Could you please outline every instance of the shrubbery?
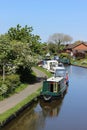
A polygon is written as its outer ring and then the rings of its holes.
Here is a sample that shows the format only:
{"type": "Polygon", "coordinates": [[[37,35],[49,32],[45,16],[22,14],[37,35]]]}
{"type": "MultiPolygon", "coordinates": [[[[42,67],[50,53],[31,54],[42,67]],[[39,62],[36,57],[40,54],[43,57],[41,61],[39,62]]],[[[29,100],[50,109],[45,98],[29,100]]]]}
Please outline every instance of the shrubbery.
{"type": "Polygon", "coordinates": [[[3,82],[1,77],[0,79],[0,96],[4,96],[5,97],[12,93],[14,93],[14,90],[19,86],[21,82],[20,83],[20,79],[19,75],[15,74],[10,74],[12,75],[9,75],[5,77],[5,81],[3,82]]]}
{"type": "Polygon", "coordinates": [[[71,64],[71,56],[69,54],[65,53],[61,53],[59,57],[59,62],[61,62],[65,64],[71,64]]]}
{"type": "Polygon", "coordinates": [[[7,90],[8,93],[13,93],[16,87],[18,87],[20,84],[20,79],[19,75],[14,74],[16,75],[12,74],[6,77],[7,78],[5,82],[8,88],[8,92],[7,90]]]}
{"type": "Polygon", "coordinates": [[[70,55],[67,53],[61,53],[59,57],[60,58],[61,58],[65,57],[70,59],[70,55]]]}
{"type": "Polygon", "coordinates": [[[85,58],[85,53],[76,51],[74,54],[74,55],[78,60],[81,59],[85,58]]]}

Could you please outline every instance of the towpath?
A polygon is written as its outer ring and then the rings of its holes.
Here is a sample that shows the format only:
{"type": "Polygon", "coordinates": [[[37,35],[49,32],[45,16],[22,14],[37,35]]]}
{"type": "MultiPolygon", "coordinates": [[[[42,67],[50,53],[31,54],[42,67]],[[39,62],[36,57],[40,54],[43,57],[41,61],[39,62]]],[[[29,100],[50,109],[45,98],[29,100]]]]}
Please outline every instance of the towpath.
{"type": "Polygon", "coordinates": [[[46,75],[41,71],[35,68],[33,68],[34,72],[36,73],[38,82],[33,84],[31,84],[26,88],[22,91],[18,93],[13,95],[13,96],[10,97],[5,99],[6,100],[0,101],[0,114],[1,114],[10,109],[19,103],[27,97],[33,93],[37,90],[42,86],[42,81],[43,79],[46,75]]]}

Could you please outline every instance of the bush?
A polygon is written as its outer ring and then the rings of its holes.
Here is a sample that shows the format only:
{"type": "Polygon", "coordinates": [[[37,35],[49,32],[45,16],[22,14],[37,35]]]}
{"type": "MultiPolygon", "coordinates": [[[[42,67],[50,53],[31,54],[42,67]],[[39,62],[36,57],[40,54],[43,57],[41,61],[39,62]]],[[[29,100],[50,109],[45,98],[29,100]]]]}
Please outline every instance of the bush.
{"type": "Polygon", "coordinates": [[[0,78],[0,87],[1,87],[3,80],[1,75],[0,78]]]}
{"type": "Polygon", "coordinates": [[[66,57],[66,58],[70,59],[70,55],[66,53],[61,53],[59,57],[60,58],[66,57]]]}
{"type": "Polygon", "coordinates": [[[77,51],[74,55],[78,60],[81,59],[85,58],[85,53],[81,52],[79,52],[77,51]]]}
{"type": "Polygon", "coordinates": [[[6,84],[8,88],[8,93],[7,91],[8,94],[14,92],[15,88],[19,86],[20,84],[20,79],[19,75],[13,74],[12,75],[6,76],[5,84],[6,84]]]}
{"type": "Polygon", "coordinates": [[[23,68],[23,66],[20,66],[18,70],[17,71],[17,72],[20,76],[20,81],[23,83],[29,83],[30,84],[36,82],[36,76],[33,74],[31,69],[27,67],[23,68]]]}
{"type": "Polygon", "coordinates": [[[65,53],[61,53],[59,57],[59,62],[63,62],[62,63],[70,65],[71,63],[71,58],[69,54],[65,53]]]}
{"type": "Polygon", "coordinates": [[[2,84],[0,87],[0,96],[3,95],[5,96],[7,92],[8,88],[6,84],[2,84]]]}

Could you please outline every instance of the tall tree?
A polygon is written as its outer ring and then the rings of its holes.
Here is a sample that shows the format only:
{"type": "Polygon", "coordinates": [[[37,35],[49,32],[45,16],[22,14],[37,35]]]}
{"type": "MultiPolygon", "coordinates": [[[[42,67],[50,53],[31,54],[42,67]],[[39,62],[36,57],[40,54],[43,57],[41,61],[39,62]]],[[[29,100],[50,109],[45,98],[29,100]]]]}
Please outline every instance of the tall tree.
{"type": "Polygon", "coordinates": [[[8,32],[9,39],[12,41],[14,40],[19,41],[23,43],[29,43],[29,46],[32,52],[32,53],[36,53],[41,54],[41,44],[40,39],[41,41],[40,36],[32,34],[33,28],[32,27],[28,27],[26,24],[25,27],[22,27],[18,24],[17,26],[13,28],[13,27],[10,28],[8,32]]]}
{"type": "Polygon", "coordinates": [[[0,71],[3,72],[3,82],[5,79],[5,69],[8,65],[8,63],[9,65],[11,61],[10,60],[8,57],[9,53],[10,55],[11,48],[9,44],[9,41],[7,35],[1,35],[0,38],[0,71]]]}
{"type": "Polygon", "coordinates": [[[66,44],[70,43],[71,41],[72,43],[73,38],[72,37],[68,35],[64,35],[63,43],[64,42],[66,44]]]}
{"type": "Polygon", "coordinates": [[[15,27],[11,27],[8,31],[8,35],[11,41],[14,40],[25,42],[28,42],[31,37],[32,34],[30,33],[34,30],[33,29],[32,27],[28,27],[26,24],[25,27],[21,27],[19,24],[15,27]]]}
{"type": "Polygon", "coordinates": [[[59,53],[60,47],[60,45],[64,43],[66,43],[73,40],[72,39],[69,35],[66,35],[62,33],[55,33],[49,37],[48,42],[48,43],[52,43],[57,45],[57,49],[59,53]]]}

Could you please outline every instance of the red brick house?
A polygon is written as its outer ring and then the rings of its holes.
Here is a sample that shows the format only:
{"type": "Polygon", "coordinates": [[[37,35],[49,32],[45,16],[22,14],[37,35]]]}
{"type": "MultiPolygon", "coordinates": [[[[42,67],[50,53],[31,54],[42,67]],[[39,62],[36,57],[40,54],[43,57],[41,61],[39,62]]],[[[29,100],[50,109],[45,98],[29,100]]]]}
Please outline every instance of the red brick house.
{"type": "Polygon", "coordinates": [[[76,44],[70,44],[66,47],[66,51],[75,53],[75,52],[79,51],[77,52],[87,53],[87,43],[83,42],[76,44]]]}

